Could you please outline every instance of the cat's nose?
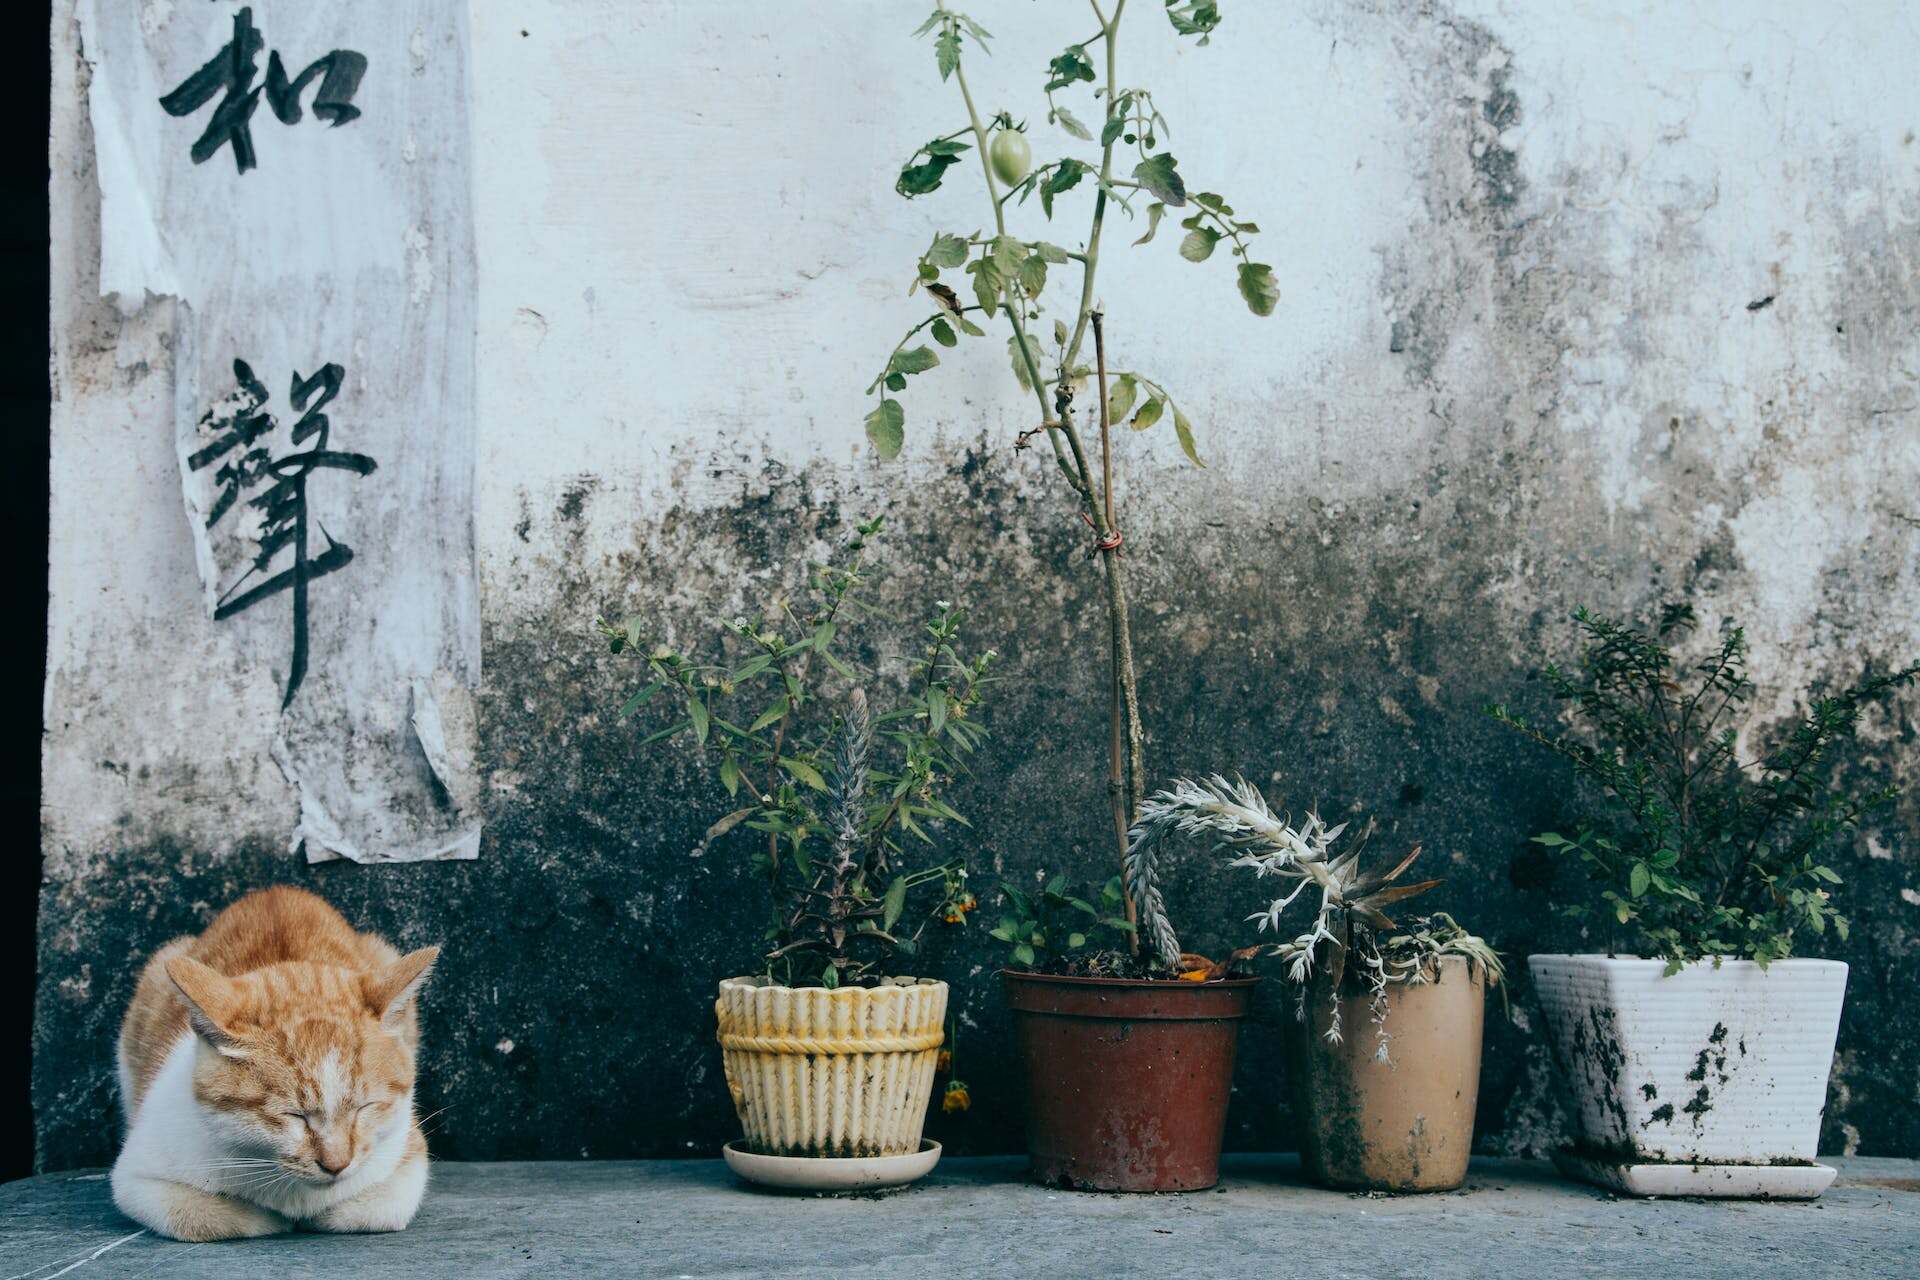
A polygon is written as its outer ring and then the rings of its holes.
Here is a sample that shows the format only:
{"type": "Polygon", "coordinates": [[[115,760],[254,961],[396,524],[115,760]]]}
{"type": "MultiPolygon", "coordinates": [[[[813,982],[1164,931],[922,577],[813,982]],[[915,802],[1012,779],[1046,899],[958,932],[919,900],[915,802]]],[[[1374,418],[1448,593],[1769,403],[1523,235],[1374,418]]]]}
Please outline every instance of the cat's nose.
{"type": "Polygon", "coordinates": [[[337,1176],[351,1163],[351,1155],[345,1152],[333,1153],[322,1149],[315,1157],[315,1162],[321,1170],[330,1175],[337,1176]]]}

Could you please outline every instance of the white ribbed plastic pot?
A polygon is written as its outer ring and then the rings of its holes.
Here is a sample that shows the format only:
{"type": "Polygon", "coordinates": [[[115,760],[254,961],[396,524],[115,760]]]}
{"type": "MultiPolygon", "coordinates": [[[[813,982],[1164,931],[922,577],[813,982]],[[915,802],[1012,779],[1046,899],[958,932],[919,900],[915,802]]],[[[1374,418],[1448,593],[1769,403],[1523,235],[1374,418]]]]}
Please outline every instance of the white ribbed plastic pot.
{"type": "MultiPolygon", "coordinates": [[[[1528,963],[1557,1056],[1575,1101],[1581,1155],[1588,1164],[1688,1166],[1764,1166],[1783,1170],[1775,1177],[1752,1171],[1692,1180],[1686,1194],[1808,1194],[1845,988],[1847,965],[1833,960],[1777,960],[1764,969],[1752,961],[1700,962],[1664,977],[1664,961],[1587,955],[1534,955],[1528,963]]],[[[1605,1179],[1630,1191],[1653,1186],[1645,1175],[1633,1186],[1619,1176],[1605,1179]]]]}
{"type": "Polygon", "coordinates": [[[877,987],[789,988],[756,976],[722,980],[715,1007],[727,1081],[751,1151],[764,1155],[815,1157],[908,1156],[918,1152],[944,1026],[949,987],[942,981],[896,977],[877,987]]]}

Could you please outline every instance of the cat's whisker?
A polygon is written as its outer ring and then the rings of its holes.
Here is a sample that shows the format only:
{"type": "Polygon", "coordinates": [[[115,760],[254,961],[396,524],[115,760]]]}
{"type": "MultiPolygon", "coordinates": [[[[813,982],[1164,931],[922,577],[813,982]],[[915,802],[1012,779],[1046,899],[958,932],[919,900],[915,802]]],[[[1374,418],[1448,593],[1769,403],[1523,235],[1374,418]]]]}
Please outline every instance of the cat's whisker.
{"type": "Polygon", "coordinates": [[[197,1171],[278,1167],[279,1161],[271,1159],[238,1159],[234,1160],[224,1160],[181,1166],[183,1168],[197,1171]]]}

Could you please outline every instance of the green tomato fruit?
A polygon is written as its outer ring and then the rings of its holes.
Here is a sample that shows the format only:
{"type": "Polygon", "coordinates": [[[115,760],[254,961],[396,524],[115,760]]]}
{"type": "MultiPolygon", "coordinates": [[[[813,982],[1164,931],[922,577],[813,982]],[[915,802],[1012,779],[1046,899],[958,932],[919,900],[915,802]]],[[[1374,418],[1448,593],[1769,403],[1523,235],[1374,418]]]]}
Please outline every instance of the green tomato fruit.
{"type": "Polygon", "coordinates": [[[1031,166],[1031,149],[1023,134],[1012,129],[1002,128],[990,146],[990,161],[994,172],[1000,181],[1010,186],[1017,184],[1027,175],[1031,166]]]}

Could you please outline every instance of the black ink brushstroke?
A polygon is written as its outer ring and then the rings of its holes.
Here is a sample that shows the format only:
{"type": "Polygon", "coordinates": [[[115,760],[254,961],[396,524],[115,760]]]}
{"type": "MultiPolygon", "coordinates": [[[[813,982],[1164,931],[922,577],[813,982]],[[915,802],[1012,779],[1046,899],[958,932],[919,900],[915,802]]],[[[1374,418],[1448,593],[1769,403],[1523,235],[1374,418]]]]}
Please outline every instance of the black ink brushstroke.
{"type": "MultiPolygon", "coordinates": [[[[307,673],[309,649],[309,583],[346,567],[353,560],[353,549],[318,528],[327,545],[316,557],[308,554],[309,518],[306,489],[308,477],[317,470],[337,470],[364,477],[378,468],[368,455],[327,448],[332,424],[324,410],[343,385],[344,367],[329,361],[308,378],[294,372],[289,383],[289,401],[302,415],[290,432],[294,443],[314,442],[311,448],[274,459],[263,449],[250,449],[214,474],[223,487],[207,523],[209,528],[230,510],[240,490],[270,479],[271,483],[246,501],[262,517],[251,568],[229,587],[215,606],[214,619],[221,622],[283,592],[292,592],[292,651],[281,709],[289,707],[307,673]],[[279,573],[270,573],[274,559],[290,549],[293,563],[279,573]]],[[[188,458],[189,469],[200,470],[242,443],[249,444],[275,426],[272,416],[259,411],[267,398],[265,388],[244,360],[234,360],[234,372],[245,401],[231,417],[217,420],[210,411],[201,422],[225,428],[221,437],[188,458]]]]}
{"type": "Polygon", "coordinates": [[[351,101],[367,68],[367,58],[351,50],[336,49],[311,64],[289,82],[279,52],[272,53],[269,58],[265,88],[267,100],[274,114],[283,124],[297,124],[303,116],[299,95],[315,76],[324,75],[313,101],[313,114],[336,128],[363,114],[351,101]]]}
{"type": "Polygon", "coordinates": [[[234,16],[233,38],[217,54],[158,102],[173,117],[186,117],[201,109],[218,93],[225,93],[205,128],[188,152],[193,163],[199,165],[230,144],[240,175],[258,166],[249,123],[264,92],[273,115],[288,126],[299,122],[304,114],[300,99],[307,86],[319,76],[312,106],[314,116],[336,128],[363,114],[351,103],[367,70],[368,60],[358,52],[337,48],[309,65],[291,80],[278,51],[270,53],[264,85],[255,86],[259,55],[264,47],[264,36],[253,24],[251,6],[244,6],[234,16]]]}
{"type": "Polygon", "coordinates": [[[264,36],[253,27],[251,7],[243,7],[234,17],[234,36],[225,47],[184,82],[159,100],[161,107],[175,117],[187,117],[210,101],[216,92],[226,91],[204,131],[188,152],[194,164],[202,164],[223,146],[231,144],[238,172],[243,174],[257,165],[248,121],[258,106],[261,89],[253,87],[258,55],[264,45],[264,36]]]}

